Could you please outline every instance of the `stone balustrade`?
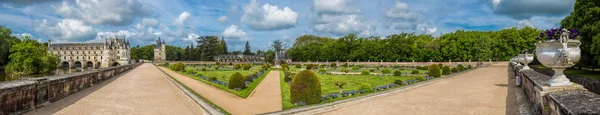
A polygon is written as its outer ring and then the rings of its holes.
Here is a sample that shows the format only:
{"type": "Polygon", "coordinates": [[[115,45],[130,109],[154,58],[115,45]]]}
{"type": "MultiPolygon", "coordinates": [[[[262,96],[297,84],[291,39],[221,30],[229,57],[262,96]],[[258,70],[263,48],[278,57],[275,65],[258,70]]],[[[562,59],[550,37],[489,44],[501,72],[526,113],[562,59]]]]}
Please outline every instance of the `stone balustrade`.
{"type": "Polygon", "coordinates": [[[138,63],[136,64],[131,64],[105,68],[70,74],[22,79],[13,81],[9,81],[0,83],[0,115],[11,114],[21,114],[36,108],[42,107],[47,104],[53,102],[102,82],[136,67],[143,63],[138,63]]]}
{"type": "Polygon", "coordinates": [[[600,114],[600,95],[594,93],[589,91],[581,85],[574,83],[574,85],[553,87],[548,86],[547,83],[552,77],[538,72],[532,69],[528,70],[522,70],[523,66],[517,65],[513,62],[511,62],[509,68],[510,74],[517,78],[519,82],[520,79],[520,86],[523,91],[531,109],[531,113],[537,115],[560,115],[583,114],[600,114]]]}

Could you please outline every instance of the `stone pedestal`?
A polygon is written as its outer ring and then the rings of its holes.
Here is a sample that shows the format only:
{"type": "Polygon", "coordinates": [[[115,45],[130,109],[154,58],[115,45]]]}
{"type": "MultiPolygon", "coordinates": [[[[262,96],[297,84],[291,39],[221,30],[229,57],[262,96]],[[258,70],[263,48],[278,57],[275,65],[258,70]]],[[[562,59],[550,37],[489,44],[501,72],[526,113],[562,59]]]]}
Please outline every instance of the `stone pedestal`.
{"type": "Polygon", "coordinates": [[[537,88],[536,87],[536,91],[538,95],[538,97],[544,97],[542,98],[537,98],[539,99],[538,102],[540,102],[543,108],[542,109],[542,114],[547,115],[555,112],[549,106],[552,102],[548,98],[547,94],[552,93],[556,93],[566,91],[585,90],[586,90],[583,86],[575,83],[572,83],[572,85],[562,86],[552,86],[544,85],[537,88]]]}

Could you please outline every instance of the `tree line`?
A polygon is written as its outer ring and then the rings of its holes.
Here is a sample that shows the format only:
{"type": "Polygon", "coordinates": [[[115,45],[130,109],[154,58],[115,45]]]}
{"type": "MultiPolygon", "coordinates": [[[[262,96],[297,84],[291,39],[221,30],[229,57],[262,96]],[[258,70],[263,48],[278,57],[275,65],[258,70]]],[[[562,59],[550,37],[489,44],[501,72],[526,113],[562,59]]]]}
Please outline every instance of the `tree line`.
{"type": "Polygon", "coordinates": [[[421,62],[438,61],[466,61],[470,60],[475,61],[499,60],[503,61],[508,60],[523,50],[528,49],[534,50],[535,46],[536,38],[541,31],[531,27],[525,27],[520,29],[514,28],[509,28],[496,31],[470,31],[460,30],[450,33],[444,34],[437,38],[430,35],[409,33],[394,34],[384,37],[358,37],[354,34],[350,34],[336,39],[334,38],[311,35],[305,35],[298,37],[292,47],[287,51],[294,61],[327,61],[331,62],[336,61],[369,61],[380,62],[378,61],[392,62],[399,61],[404,62],[417,61],[421,62]]]}
{"type": "Polygon", "coordinates": [[[58,64],[60,60],[59,56],[57,54],[53,54],[47,51],[48,43],[41,43],[35,40],[30,38],[30,36],[25,36],[21,39],[11,35],[12,31],[10,29],[0,25],[0,66],[4,66],[5,73],[18,76],[23,75],[35,74],[49,72],[58,68],[58,64]]]}

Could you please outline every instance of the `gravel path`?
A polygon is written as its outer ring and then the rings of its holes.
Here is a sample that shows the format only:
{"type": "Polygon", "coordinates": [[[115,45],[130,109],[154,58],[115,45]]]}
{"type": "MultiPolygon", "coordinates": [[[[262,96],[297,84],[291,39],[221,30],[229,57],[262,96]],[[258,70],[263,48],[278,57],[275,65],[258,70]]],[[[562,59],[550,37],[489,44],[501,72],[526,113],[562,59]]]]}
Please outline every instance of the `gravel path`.
{"type": "Polygon", "coordinates": [[[151,115],[156,114],[199,115],[204,113],[201,107],[192,100],[165,76],[152,64],[143,64],[129,72],[116,78],[91,87],[50,104],[42,108],[25,113],[34,115],[41,114],[89,115],[104,115],[127,114],[136,114],[151,115]]]}
{"type": "Polygon", "coordinates": [[[514,90],[513,84],[508,82],[507,63],[500,63],[465,73],[424,86],[404,91],[396,92],[392,92],[393,94],[381,97],[354,101],[347,104],[339,105],[342,106],[322,114],[344,115],[357,114],[363,115],[368,114],[406,114],[410,115],[417,114],[434,114],[455,115],[472,114],[481,115],[492,114],[496,115],[507,114],[518,114],[518,106],[514,97],[514,93],[510,92],[514,90]]]}
{"type": "Polygon", "coordinates": [[[246,99],[242,98],[230,93],[214,87],[197,80],[191,78],[177,73],[163,67],[158,67],[163,71],[187,86],[204,97],[230,113],[234,115],[252,115],[262,113],[282,110],[282,102],[280,86],[280,72],[274,70],[269,72],[268,74],[254,90],[246,99]]]}

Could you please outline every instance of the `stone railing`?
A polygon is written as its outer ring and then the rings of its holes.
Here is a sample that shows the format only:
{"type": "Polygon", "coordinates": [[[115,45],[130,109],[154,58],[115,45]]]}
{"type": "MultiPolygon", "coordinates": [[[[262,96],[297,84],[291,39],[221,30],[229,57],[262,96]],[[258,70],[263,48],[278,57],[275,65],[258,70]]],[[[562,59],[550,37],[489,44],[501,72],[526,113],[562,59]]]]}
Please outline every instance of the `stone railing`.
{"type": "Polygon", "coordinates": [[[54,102],[67,96],[95,85],[138,66],[143,63],[138,63],[136,64],[132,64],[99,69],[70,74],[24,79],[13,81],[9,81],[0,83],[0,115],[11,114],[21,114],[39,107],[41,107],[49,103],[54,102]]]}
{"type": "MultiPolygon", "coordinates": [[[[432,64],[437,64],[452,65],[456,65],[460,64],[467,65],[477,66],[478,63],[482,65],[479,66],[487,65],[491,63],[486,61],[480,63],[480,62],[473,61],[471,62],[340,62],[342,61],[338,62],[333,61],[335,62],[293,62],[290,64],[313,64],[328,65],[332,63],[336,63],[338,67],[339,66],[342,66],[341,65],[346,63],[350,65],[396,65],[415,66],[428,66],[432,64]]],[[[491,62],[494,63],[498,63],[496,62],[491,62]]]]}
{"type": "MultiPolygon", "coordinates": [[[[597,94],[600,94],[600,80],[596,80],[589,78],[574,75],[566,74],[565,74],[570,81],[579,84],[583,86],[589,91],[593,92],[597,94]]],[[[535,66],[531,66],[530,65],[531,69],[533,69],[537,72],[550,76],[554,74],[554,71],[550,69],[547,69],[539,68],[535,66]]]]}
{"type": "Polygon", "coordinates": [[[523,66],[517,66],[516,63],[511,62],[509,68],[512,76],[517,78],[518,83],[523,91],[526,99],[531,109],[531,113],[537,115],[544,115],[589,114],[600,114],[600,95],[594,93],[586,90],[584,87],[578,84],[574,83],[574,85],[567,86],[563,86],[551,87],[546,84],[552,77],[538,72],[532,69],[530,70],[521,70],[523,66]]]}

